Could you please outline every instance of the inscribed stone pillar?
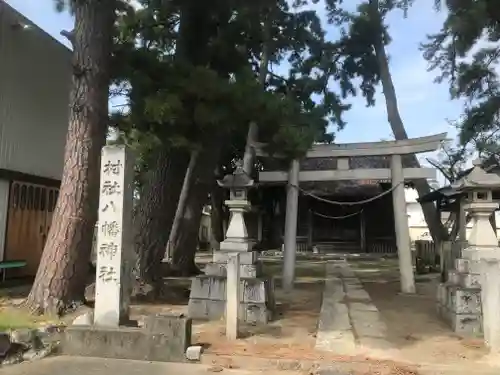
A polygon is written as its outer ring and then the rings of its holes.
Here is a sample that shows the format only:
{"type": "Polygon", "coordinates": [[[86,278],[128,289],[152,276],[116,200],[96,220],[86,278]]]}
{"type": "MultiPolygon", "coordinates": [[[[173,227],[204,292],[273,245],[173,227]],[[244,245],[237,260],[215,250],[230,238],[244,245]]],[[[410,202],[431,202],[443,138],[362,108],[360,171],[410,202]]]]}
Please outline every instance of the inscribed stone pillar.
{"type": "Polygon", "coordinates": [[[120,322],[128,319],[129,302],[132,284],[132,269],[134,262],[134,255],[132,243],[133,175],[134,162],[128,149],[123,145],[106,146],[102,149],[101,162],[100,194],[98,218],[95,307],[94,316],[94,324],[100,326],[118,326],[120,322]]]}
{"type": "Polygon", "coordinates": [[[489,349],[493,352],[498,353],[500,350],[500,320],[498,317],[498,313],[500,310],[500,259],[492,258],[483,258],[481,261],[481,294],[483,321],[484,340],[489,349]]]}
{"type": "Polygon", "coordinates": [[[294,159],[291,163],[288,175],[287,198],[286,207],[285,228],[284,243],[283,266],[283,287],[285,291],[291,291],[293,288],[295,269],[296,245],[297,220],[298,212],[299,179],[300,165],[298,159],[294,159]]]}
{"type": "Polygon", "coordinates": [[[393,190],[392,192],[395,228],[399,262],[401,289],[402,293],[416,293],[410,244],[410,239],[408,217],[406,211],[406,205],[404,187],[404,179],[402,161],[401,155],[392,155],[391,162],[391,177],[393,190]]]}

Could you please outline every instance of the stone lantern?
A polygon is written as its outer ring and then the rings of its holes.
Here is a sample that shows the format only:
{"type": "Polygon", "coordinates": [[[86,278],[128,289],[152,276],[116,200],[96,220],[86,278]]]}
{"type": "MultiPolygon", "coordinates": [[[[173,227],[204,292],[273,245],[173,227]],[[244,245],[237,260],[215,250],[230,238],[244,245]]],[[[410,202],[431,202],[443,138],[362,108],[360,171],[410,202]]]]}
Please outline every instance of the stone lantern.
{"type": "Polygon", "coordinates": [[[246,225],[244,215],[251,208],[251,204],[248,200],[248,191],[253,185],[254,181],[247,175],[243,169],[241,162],[237,162],[236,168],[232,175],[227,175],[220,181],[218,181],[218,185],[222,187],[230,189],[230,199],[225,201],[225,203],[229,209],[230,213],[230,221],[226,233],[225,240],[220,245],[220,250],[225,251],[250,251],[254,245],[253,241],[249,239],[246,225]]]}
{"type": "Polygon", "coordinates": [[[468,239],[469,248],[463,250],[468,252],[478,250],[484,251],[498,246],[496,231],[491,225],[489,221],[490,216],[497,210],[498,204],[493,201],[492,193],[493,189],[500,187],[500,176],[493,173],[488,173],[481,168],[479,160],[474,160],[473,164],[474,166],[471,172],[466,176],[450,186],[458,192],[462,192],[467,194],[467,203],[464,207],[467,212],[470,213],[473,219],[473,226],[468,239]]]}
{"type": "Polygon", "coordinates": [[[226,334],[233,338],[237,336],[237,319],[251,324],[262,323],[267,323],[275,309],[274,286],[272,276],[264,276],[258,260],[258,253],[253,250],[254,242],[249,239],[244,215],[252,206],[248,200],[248,191],[253,185],[253,181],[245,172],[239,161],[233,174],[226,175],[217,185],[230,190],[230,199],[225,202],[230,211],[230,219],[226,234],[225,240],[220,243],[220,250],[213,252],[212,262],[208,263],[204,270],[204,275],[199,275],[192,280],[191,290],[188,308],[188,316],[194,319],[210,319],[219,320],[226,316],[226,334]]]}
{"type": "Polygon", "coordinates": [[[444,285],[444,297],[440,299],[446,301],[447,310],[456,331],[471,333],[475,335],[482,333],[486,344],[492,352],[500,352],[500,318],[498,314],[500,307],[500,250],[496,233],[489,220],[490,216],[497,210],[498,204],[493,201],[492,192],[500,187],[500,177],[493,173],[488,173],[481,168],[479,160],[473,162],[474,167],[470,173],[451,186],[458,192],[467,193],[467,203],[464,208],[472,216],[473,226],[468,239],[468,247],[462,251],[462,259],[457,259],[456,264],[457,270],[451,274],[455,276],[449,286],[444,285]]]}

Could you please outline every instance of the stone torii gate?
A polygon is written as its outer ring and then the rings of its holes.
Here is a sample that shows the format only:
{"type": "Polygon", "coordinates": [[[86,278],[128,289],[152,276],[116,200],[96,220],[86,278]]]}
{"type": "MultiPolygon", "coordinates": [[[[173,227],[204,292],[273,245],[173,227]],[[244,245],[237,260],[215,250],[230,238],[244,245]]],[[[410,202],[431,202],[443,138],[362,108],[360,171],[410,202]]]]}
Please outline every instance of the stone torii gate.
{"type": "MultiPolygon", "coordinates": [[[[395,225],[396,241],[397,245],[401,280],[401,289],[403,293],[415,293],[415,285],[411,255],[409,230],[404,189],[404,182],[419,179],[435,178],[436,174],[434,168],[403,168],[402,161],[402,155],[414,154],[435,151],[446,138],[447,132],[430,136],[398,141],[390,141],[359,143],[335,144],[325,144],[315,145],[306,153],[306,158],[332,158],[337,160],[337,168],[332,170],[300,171],[300,160],[292,160],[288,171],[265,171],[259,172],[259,183],[287,183],[287,196],[284,245],[283,284],[285,290],[292,291],[294,282],[299,185],[300,182],[345,180],[391,180],[395,225]],[[353,169],[350,165],[350,158],[360,156],[385,156],[390,157],[391,163],[390,168],[353,169]]],[[[255,142],[253,146],[257,156],[268,156],[264,151],[264,145],[255,142]]]]}

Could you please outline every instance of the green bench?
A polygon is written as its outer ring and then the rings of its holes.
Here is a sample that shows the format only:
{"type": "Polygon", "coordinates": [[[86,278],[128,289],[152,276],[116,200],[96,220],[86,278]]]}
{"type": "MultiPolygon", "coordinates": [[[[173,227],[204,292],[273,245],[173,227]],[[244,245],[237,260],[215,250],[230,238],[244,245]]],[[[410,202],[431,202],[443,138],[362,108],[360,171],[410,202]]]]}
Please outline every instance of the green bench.
{"type": "Polygon", "coordinates": [[[13,269],[25,267],[27,264],[27,262],[23,260],[8,260],[6,261],[1,261],[0,264],[0,271],[2,274],[2,281],[5,282],[7,269],[13,269]]]}

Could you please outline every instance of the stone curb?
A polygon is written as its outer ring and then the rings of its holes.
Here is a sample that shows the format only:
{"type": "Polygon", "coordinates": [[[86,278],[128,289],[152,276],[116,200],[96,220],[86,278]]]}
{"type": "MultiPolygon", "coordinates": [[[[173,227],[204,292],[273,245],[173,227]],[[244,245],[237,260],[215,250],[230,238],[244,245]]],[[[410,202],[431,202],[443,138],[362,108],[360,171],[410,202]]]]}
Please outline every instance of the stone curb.
{"type": "MultiPolygon", "coordinates": [[[[217,366],[237,369],[260,370],[295,371],[304,371],[312,373],[318,370],[327,370],[350,371],[349,366],[353,364],[362,364],[371,361],[381,363],[385,362],[394,364],[402,367],[407,366],[425,374],[457,374],[463,372],[463,367],[459,365],[446,365],[431,363],[415,363],[403,360],[394,360],[378,358],[359,358],[353,357],[350,361],[347,356],[341,362],[334,359],[285,359],[238,355],[221,355],[210,353],[203,353],[200,363],[206,365],[217,366]]],[[[483,361],[477,361],[475,365],[488,367],[486,368],[475,368],[474,373],[487,375],[500,373],[500,366],[494,367],[483,361]]]]}
{"type": "Polygon", "coordinates": [[[251,356],[231,355],[220,355],[208,353],[204,353],[201,358],[200,364],[211,365],[219,365],[222,367],[252,369],[269,368],[277,370],[302,371],[310,371],[318,368],[320,365],[331,364],[331,362],[327,362],[323,360],[308,360],[269,358],[251,356]]]}
{"type": "Polygon", "coordinates": [[[326,359],[291,359],[269,358],[239,355],[221,355],[210,353],[204,353],[201,358],[200,364],[211,365],[218,365],[223,367],[247,369],[251,370],[264,369],[269,370],[292,371],[302,371],[311,372],[320,369],[335,369],[335,368],[347,370],[351,364],[363,364],[372,361],[381,363],[384,362],[392,362],[396,365],[414,367],[420,367],[420,365],[412,363],[400,361],[395,361],[379,358],[375,358],[340,356],[344,360],[326,359]]]}

